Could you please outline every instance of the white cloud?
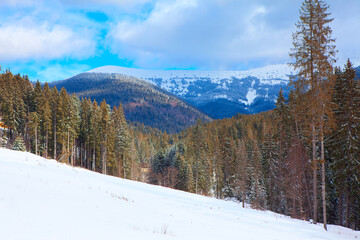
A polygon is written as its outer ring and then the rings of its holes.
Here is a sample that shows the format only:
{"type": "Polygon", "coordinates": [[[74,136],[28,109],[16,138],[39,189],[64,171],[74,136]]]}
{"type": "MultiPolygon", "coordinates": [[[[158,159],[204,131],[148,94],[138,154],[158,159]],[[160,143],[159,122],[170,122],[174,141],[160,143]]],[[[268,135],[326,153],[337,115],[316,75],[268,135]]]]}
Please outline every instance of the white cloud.
{"type": "MultiPolygon", "coordinates": [[[[271,1],[263,0],[177,0],[171,1],[159,0],[145,20],[123,20],[113,25],[112,29],[108,35],[108,40],[113,52],[124,58],[130,58],[138,67],[151,68],[165,68],[173,66],[180,68],[191,67],[213,69],[220,68],[231,69],[260,66],[269,64],[284,63],[291,61],[288,54],[292,45],[292,32],[296,31],[295,24],[298,20],[298,14],[302,1],[298,0],[293,1],[275,0],[271,1]]],[[[336,44],[339,51],[339,58],[360,56],[360,46],[353,41],[360,38],[360,1],[356,0],[343,1],[329,0],[331,17],[335,17],[334,24],[334,35],[337,39],[336,44]]]]}
{"type": "MultiPolygon", "coordinates": [[[[260,60],[271,63],[284,62],[288,56],[287,52],[291,44],[291,33],[294,23],[289,23],[279,28],[274,22],[269,21],[269,17],[274,17],[271,7],[264,4],[260,4],[256,1],[206,0],[178,0],[176,1],[159,1],[146,19],[142,21],[121,21],[114,25],[112,30],[108,35],[113,51],[121,56],[125,56],[134,60],[136,64],[142,67],[159,68],[171,65],[181,67],[189,67],[193,66],[207,68],[236,68],[238,65],[260,60]]],[[[297,13],[297,8],[292,11],[297,13]]]]}
{"type": "MultiPolygon", "coordinates": [[[[69,59],[74,60],[97,56],[101,59],[101,52],[105,52],[109,49],[123,59],[133,62],[135,66],[143,68],[189,68],[212,69],[241,69],[286,62],[290,61],[288,54],[291,44],[291,35],[295,28],[295,24],[298,19],[298,13],[302,0],[144,0],[0,0],[0,63],[7,61],[29,61],[69,59]],[[92,18],[87,15],[88,12],[97,12],[105,16],[106,21],[96,21],[96,15],[92,18]]],[[[339,58],[360,58],[360,45],[355,43],[360,36],[360,0],[339,1],[335,0],[327,0],[330,4],[330,11],[335,19],[333,26],[339,58]]]]}
{"type": "Polygon", "coordinates": [[[52,26],[45,24],[38,26],[33,25],[31,26],[27,26],[12,24],[4,25],[0,27],[0,60],[6,61],[13,60],[40,59],[50,59],[66,57],[83,58],[91,55],[94,53],[96,44],[91,39],[86,32],[75,32],[67,27],[58,25],[52,26]]]}

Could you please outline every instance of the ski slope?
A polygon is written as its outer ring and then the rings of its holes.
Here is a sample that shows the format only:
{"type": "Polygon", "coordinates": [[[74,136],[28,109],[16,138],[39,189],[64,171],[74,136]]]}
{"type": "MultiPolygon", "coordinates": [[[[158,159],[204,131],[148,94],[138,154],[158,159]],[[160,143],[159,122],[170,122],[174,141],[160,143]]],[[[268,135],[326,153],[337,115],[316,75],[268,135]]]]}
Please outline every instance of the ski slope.
{"type": "Polygon", "coordinates": [[[314,225],[307,222],[292,219],[275,213],[241,208],[241,204],[201,196],[184,192],[108,176],[59,163],[53,160],[47,160],[29,153],[17,152],[5,149],[0,149],[0,239],[9,240],[15,239],[58,240],[76,239],[81,240],[102,239],[107,240],[118,239],[157,239],[210,240],[215,239],[268,240],[283,239],[302,240],[306,239],[319,240],[360,239],[360,233],[337,226],[329,226],[329,232],[325,231],[321,225],[314,225]]]}

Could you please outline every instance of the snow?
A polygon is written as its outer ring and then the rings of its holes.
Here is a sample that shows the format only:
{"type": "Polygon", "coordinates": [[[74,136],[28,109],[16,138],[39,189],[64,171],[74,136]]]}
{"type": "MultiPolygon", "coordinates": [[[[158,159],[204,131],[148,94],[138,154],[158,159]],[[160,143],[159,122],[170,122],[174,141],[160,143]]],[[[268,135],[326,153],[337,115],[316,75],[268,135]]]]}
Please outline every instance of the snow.
{"type": "Polygon", "coordinates": [[[217,95],[215,95],[214,98],[217,99],[228,99],[227,95],[221,94],[217,95]]]}
{"type": "Polygon", "coordinates": [[[259,211],[248,208],[241,208],[241,204],[229,201],[224,201],[170,189],[103,175],[79,168],[75,168],[52,160],[47,160],[29,153],[19,152],[0,148],[0,239],[14,240],[18,239],[51,240],[62,239],[84,239],[88,240],[97,239],[184,239],[188,240],[195,239],[250,239],[254,240],[293,239],[332,240],[360,238],[360,233],[342,227],[330,225],[327,233],[321,225],[315,225],[308,222],[297,220],[267,211],[259,211]]]}
{"type": "Polygon", "coordinates": [[[257,96],[256,91],[255,89],[250,88],[248,91],[247,95],[246,96],[247,100],[248,100],[246,104],[249,105],[251,105],[257,96]]]}
{"type": "MultiPolygon", "coordinates": [[[[166,90],[178,94],[176,95],[184,96],[188,91],[188,86],[197,81],[207,81],[209,80],[213,83],[227,89],[227,85],[231,84],[236,79],[241,79],[249,77],[254,77],[260,79],[260,85],[270,85],[287,84],[289,81],[289,75],[294,74],[292,68],[285,64],[280,64],[278,65],[273,65],[260,68],[243,71],[214,71],[180,70],[149,70],[130,68],[115,66],[104,66],[90,70],[89,73],[96,73],[121,74],[135,77],[143,79],[159,86],[166,90]],[[160,84],[157,80],[161,79],[160,84]]],[[[255,82],[253,80],[252,86],[255,82]]]]}
{"type": "Polygon", "coordinates": [[[244,71],[209,71],[187,70],[149,70],[130,68],[115,66],[105,66],[93,69],[87,72],[94,73],[117,73],[152,80],[150,79],[162,78],[163,80],[170,79],[177,79],[184,78],[191,81],[193,79],[215,79],[219,83],[223,79],[230,79],[234,77],[239,79],[250,76],[256,77],[260,79],[288,79],[288,77],[292,72],[292,68],[285,64],[281,64],[277,65],[272,65],[260,68],[253,69],[244,71]]]}

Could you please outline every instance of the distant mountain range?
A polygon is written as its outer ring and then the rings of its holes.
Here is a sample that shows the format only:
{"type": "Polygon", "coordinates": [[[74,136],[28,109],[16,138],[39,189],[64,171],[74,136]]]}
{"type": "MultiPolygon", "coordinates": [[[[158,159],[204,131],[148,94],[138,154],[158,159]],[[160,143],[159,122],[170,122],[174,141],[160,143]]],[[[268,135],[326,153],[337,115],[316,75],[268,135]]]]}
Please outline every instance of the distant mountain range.
{"type": "MultiPolygon", "coordinates": [[[[81,97],[91,97],[99,102],[105,99],[110,106],[115,106],[122,102],[127,120],[138,122],[170,132],[176,132],[194,124],[198,118],[205,122],[213,119],[232,117],[238,113],[249,114],[265,111],[275,108],[275,102],[282,87],[286,98],[289,92],[288,86],[289,79],[294,73],[288,65],[274,65],[267,67],[245,71],[202,71],[180,70],[145,70],[112,66],[100,67],[65,80],[50,83],[50,86],[65,87],[68,92],[75,93],[81,97]]],[[[356,67],[359,78],[360,67],[356,67]]]]}
{"type": "Polygon", "coordinates": [[[83,73],[65,80],[49,83],[50,87],[56,86],[60,90],[63,86],[68,93],[76,93],[80,98],[84,97],[88,97],[100,103],[104,98],[108,104],[112,106],[117,106],[121,103],[125,113],[126,119],[132,122],[137,122],[166,131],[170,133],[178,132],[190,126],[195,124],[198,119],[208,123],[212,119],[189,104],[168,92],[148,82],[131,76],[127,76],[119,74],[101,73],[83,73]]]}
{"type": "Polygon", "coordinates": [[[286,97],[288,93],[287,86],[289,82],[289,76],[293,74],[292,70],[287,64],[282,65],[275,65],[247,71],[203,71],[181,70],[146,70],[113,66],[106,66],[94,69],[86,73],[91,74],[105,73],[110,74],[119,74],[136,77],[148,81],[190,103],[213,118],[219,118],[232,117],[238,113],[249,114],[256,113],[273,109],[279,92],[282,87],[286,97]]]}

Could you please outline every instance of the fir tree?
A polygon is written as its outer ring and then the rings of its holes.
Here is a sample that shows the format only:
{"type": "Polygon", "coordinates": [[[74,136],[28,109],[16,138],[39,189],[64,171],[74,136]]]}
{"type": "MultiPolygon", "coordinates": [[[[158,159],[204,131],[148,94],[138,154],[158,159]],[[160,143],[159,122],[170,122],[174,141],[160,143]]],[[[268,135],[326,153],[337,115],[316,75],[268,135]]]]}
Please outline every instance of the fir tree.
{"type": "Polygon", "coordinates": [[[339,224],[343,225],[350,226],[350,222],[354,222],[359,221],[359,216],[350,205],[355,206],[360,203],[360,185],[358,180],[360,165],[358,159],[360,155],[360,92],[357,88],[357,84],[355,80],[355,71],[349,59],[342,73],[338,68],[336,71],[336,78],[333,98],[335,118],[337,127],[331,139],[331,153],[333,161],[331,165],[337,185],[338,197],[340,201],[338,214],[339,218],[339,224]],[[345,202],[345,208],[343,208],[343,202],[345,202]],[[342,216],[345,209],[345,217],[342,216]]]}
{"type": "Polygon", "coordinates": [[[130,167],[128,161],[129,156],[130,140],[129,130],[122,107],[121,103],[118,108],[114,107],[112,116],[114,125],[115,137],[115,152],[117,160],[118,168],[118,175],[123,177],[126,178],[130,176],[130,167]]]}
{"type": "Polygon", "coordinates": [[[316,194],[316,167],[317,159],[315,147],[316,143],[316,138],[318,138],[320,143],[320,158],[322,181],[322,203],[324,228],[327,229],[326,209],[325,188],[325,161],[324,136],[332,122],[332,112],[330,106],[330,102],[332,79],[332,65],[336,51],[334,45],[332,45],[334,41],[331,37],[332,30],[328,25],[333,19],[329,18],[330,13],[328,13],[329,6],[323,0],[305,0],[302,5],[300,12],[300,19],[297,24],[298,31],[293,34],[293,46],[290,55],[296,61],[291,64],[298,72],[296,79],[291,81],[291,84],[296,90],[303,103],[307,108],[304,120],[310,120],[309,125],[311,130],[313,147],[314,188],[314,208],[315,222],[317,213],[316,194]]]}
{"type": "Polygon", "coordinates": [[[26,151],[26,149],[24,141],[22,136],[17,136],[15,139],[13,146],[13,148],[11,149],[18,151],[26,151]]]}

